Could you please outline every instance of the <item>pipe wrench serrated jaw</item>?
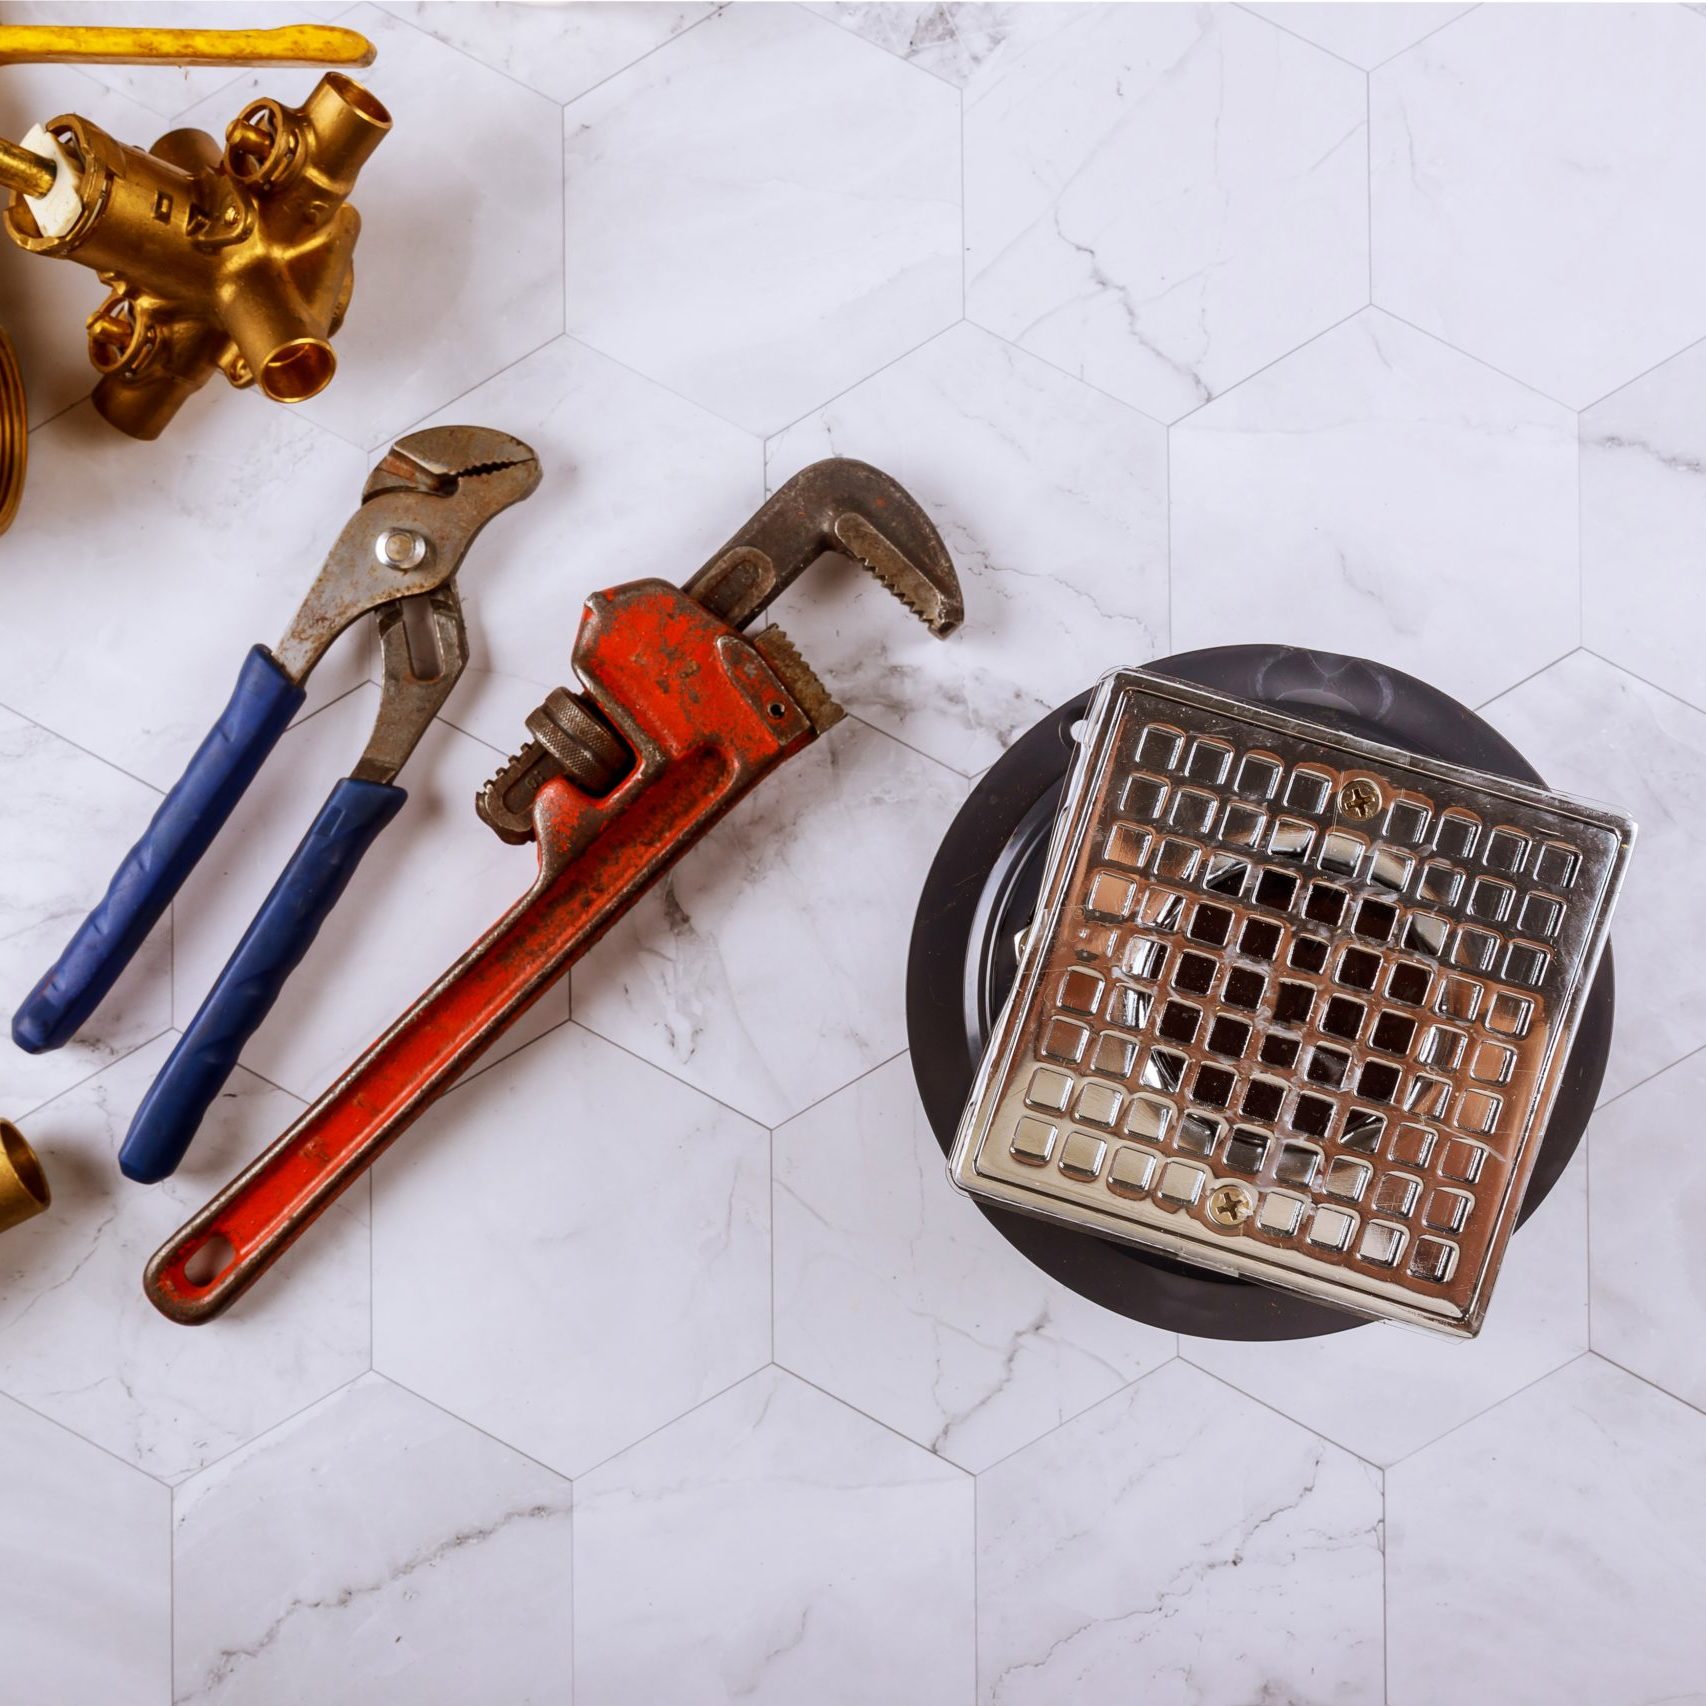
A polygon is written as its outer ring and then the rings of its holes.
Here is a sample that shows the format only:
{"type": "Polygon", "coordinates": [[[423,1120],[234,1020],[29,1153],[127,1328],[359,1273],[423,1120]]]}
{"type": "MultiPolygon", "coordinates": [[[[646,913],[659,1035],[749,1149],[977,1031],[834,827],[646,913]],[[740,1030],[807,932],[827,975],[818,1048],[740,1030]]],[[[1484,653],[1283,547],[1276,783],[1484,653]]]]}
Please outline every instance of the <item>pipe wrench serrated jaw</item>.
{"type": "MultiPolygon", "coordinates": [[[[935,527],[910,493],[890,476],[863,462],[838,458],[816,462],[787,480],[753,516],[680,590],[731,629],[745,629],[820,558],[835,553],[866,569],[939,639],[952,633],[964,618],[963,598],[952,560],[935,527]]],[[[601,702],[595,682],[587,692],[558,689],[528,718],[529,742],[486,784],[477,797],[478,813],[503,840],[518,843],[535,838],[534,804],[546,782],[563,775],[592,797],[604,795],[633,767],[634,755],[617,729],[621,709],[601,702]]],[[[818,735],[842,718],[842,710],[781,628],[769,626],[751,642],[808,722],[818,735]]],[[[579,670],[588,617],[583,619],[583,635],[575,654],[579,670]]]]}

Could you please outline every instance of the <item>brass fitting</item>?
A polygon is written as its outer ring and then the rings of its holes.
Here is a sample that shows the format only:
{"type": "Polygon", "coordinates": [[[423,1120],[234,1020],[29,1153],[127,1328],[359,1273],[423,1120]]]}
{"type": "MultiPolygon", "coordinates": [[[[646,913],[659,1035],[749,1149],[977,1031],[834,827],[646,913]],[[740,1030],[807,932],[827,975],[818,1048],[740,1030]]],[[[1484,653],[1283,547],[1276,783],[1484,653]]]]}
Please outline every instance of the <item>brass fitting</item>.
{"type": "Polygon", "coordinates": [[[39,1161],[29,1143],[11,1122],[0,1118],[0,1231],[6,1230],[45,1211],[51,1203],[51,1193],[39,1161]]]}
{"type": "Polygon", "coordinates": [[[326,74],[299,109],[268,99],[253,100],[227,129],[225,147],[198,129],[172,130],[147,151],[121,144],[85,118],[62,114],[43,127],[73,172],[79,211],[62,235],[44,234],[24,196],[36,193],[23,180],[44,157],[25,148],[0,155],[0,180],[17,191],[4,217],[6,232],[20,248],[88,265],[109,287],[109,295],[87,322],[91,362],[102,375],[93,395],[96,408],[112,425],[136,438],[153,439],[217,368],[238,388],[254,384],[273,401],[295,403],[316,395],[332,379],[336,364],[330,345],[350,300],[359,216],[348,200],[360,170],[392,126],[387,110],[364,86],[337,72],[326,74]]]}

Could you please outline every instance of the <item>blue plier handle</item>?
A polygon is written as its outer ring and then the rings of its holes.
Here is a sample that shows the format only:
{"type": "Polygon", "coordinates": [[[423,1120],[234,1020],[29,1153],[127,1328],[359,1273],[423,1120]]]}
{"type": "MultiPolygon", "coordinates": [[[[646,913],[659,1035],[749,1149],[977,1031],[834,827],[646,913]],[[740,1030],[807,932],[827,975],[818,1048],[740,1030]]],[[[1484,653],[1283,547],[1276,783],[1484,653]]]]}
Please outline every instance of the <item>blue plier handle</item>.
{"type": "Polygon", "coordinates": [[[122,1169],[132,1178],[153,1181],[174,1170],[206,1111],[377,835],[407,799],[393,780],[467,664],[466,639],[454,577],[474,537],[491,517],[531,494],[540,480],[537,458],[525,443],[491,429],[444,426],[398,440],[369,478],[361,507],[347,524],[279,647],[249,652],[230,701],[97,905],[13,1017],[13,1040],[33,1053],[67,1043],[100,1003],[213,840],[304,700],[306,678],[337,635],[370,610],[379,624],[384,669],[381,704],[372,739],[356,770],[338,783],[146,1096],[119,1155],[122,1169]]]}

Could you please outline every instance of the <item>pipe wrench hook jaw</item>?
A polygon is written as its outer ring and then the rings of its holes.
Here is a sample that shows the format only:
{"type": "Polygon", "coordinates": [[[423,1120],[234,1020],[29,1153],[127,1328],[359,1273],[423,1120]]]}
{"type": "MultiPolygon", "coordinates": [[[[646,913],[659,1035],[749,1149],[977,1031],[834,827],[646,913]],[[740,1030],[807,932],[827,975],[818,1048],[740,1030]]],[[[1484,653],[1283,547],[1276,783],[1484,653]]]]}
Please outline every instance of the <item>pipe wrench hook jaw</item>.
{"type": "Polygon", "coordinates": [[[835,553],[865,568],[939,638],[949,636],[963,621],[963,598],[952,559],[932,522],[907,490],[883,471],[853,459],[831,458],[811,465],[782,484],[745,526],[687,582],[685,591],[731,626],[744,629],[825,553],[835,553]]]}

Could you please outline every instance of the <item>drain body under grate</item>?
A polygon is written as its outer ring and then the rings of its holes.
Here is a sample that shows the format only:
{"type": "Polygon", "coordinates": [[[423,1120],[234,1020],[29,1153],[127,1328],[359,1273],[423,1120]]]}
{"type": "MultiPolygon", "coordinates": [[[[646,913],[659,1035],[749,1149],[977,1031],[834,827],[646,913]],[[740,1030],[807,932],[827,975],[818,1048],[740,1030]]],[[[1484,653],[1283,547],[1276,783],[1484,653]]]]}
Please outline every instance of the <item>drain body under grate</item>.
{"type": "Polygon", "coordinates": [[[1056,825],[1041,899],[1016,981],[980,1069],[949,1165],[953,1181],[971,1194],[1375,1315],[1468,1336],[1479,1330],[1635,833],[1629,819],[1534,788],[1407,754],[1140,671],[1118,671],[1098,685],[1056,825]]]}

